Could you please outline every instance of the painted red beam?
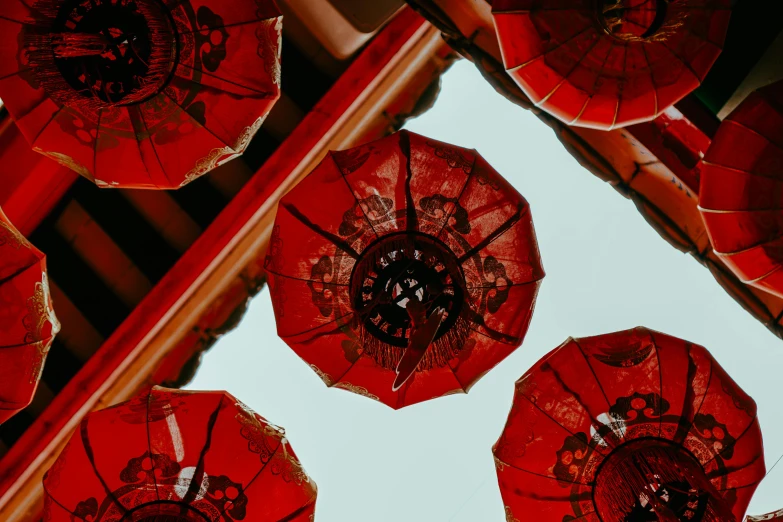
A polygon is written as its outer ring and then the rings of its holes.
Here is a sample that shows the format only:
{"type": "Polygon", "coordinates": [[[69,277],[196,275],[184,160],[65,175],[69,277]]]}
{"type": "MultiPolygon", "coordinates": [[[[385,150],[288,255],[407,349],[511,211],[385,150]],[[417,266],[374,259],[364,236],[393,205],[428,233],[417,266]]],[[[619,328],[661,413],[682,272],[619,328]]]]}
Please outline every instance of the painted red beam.
{"type": "Polygon", "coordinates": [[[147,342],[158,334],[168,321],[190,298],[203,280],[236,246],[243,234],[260,215],[269,211],[269,206],[279,198],[278,189],[287,182],[290,174],[297,166],[306,162],[329,130],[337,127],[359,97],[372,89],[378,76],[428,24],[407,7],[374,38],[322,99],[176,264],[152,290],[60,393],[42,414],[0,461],[0,510],[11,500],[18,489],[59,442],[58,437],[75,426],[74,421],[93,409],[111,382],[121,375],[147,342]]]}
{"type": "Polygon", "coordinates": [[[711,142],[711,128],[705,129],[682,112],[679,105],[667,109],[653,121],[631,126],[626,129],[661,161],[696,195],[699,191],[699,171],[698,164],[711,142]]]}
{"type": "Polygon", "coordinates": [[[3,167],[0,177],[0,205],[6,215],[25,236],[29,236],[78,178],[78,174],[33,151],[28,143],[16,126],[8,113],[4,112],[0,120],[0,163],[3,167]]]}

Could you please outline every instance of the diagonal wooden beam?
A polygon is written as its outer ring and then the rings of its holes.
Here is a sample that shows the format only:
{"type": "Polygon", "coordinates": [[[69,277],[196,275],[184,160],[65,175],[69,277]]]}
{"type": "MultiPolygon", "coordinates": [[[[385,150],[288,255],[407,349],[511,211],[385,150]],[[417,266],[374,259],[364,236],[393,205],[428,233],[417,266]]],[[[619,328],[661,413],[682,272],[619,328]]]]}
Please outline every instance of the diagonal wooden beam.
{"type": "Polygon", "coordinates": [[[329,151],[354,145],[366,131],[372,130],[378,119],[442,47],[441,33],[409,9],[405,9],[376,36],[323,98],[170,271],[152,290],[27,431],[0,461],[0,520],[31,520],[39,513],[42,499],[41,479],[77,425],[88,412],[125,400],[142,387],[158,365],[192,327],[204,310],[233,282],[244,267],[258,258],[266,249],[279,199],[309,172],[329,151]]]}

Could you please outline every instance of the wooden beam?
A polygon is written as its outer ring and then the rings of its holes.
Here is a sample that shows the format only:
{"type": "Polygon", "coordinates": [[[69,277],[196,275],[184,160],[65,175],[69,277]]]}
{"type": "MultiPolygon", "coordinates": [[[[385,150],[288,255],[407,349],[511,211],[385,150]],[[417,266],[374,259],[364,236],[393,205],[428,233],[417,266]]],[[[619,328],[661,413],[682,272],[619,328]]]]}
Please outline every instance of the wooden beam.
{"type": "Polygon", "coordinates": [[[329,150],[354,145],[361,136],[365,126],[370,126],[442,46],[441,34],[407,7],[376,36],[317,105],[162,280],[153,289],[35,422],[0,461],[0,520],[30,520],[39,513],[42,497],[41,479],[83,417],[89,412],[127,399],[140,388],[162,359],[193,326],[200,315],[236,278],[241,270],[265,251],[278,200],[309,172],[329,150]]]}

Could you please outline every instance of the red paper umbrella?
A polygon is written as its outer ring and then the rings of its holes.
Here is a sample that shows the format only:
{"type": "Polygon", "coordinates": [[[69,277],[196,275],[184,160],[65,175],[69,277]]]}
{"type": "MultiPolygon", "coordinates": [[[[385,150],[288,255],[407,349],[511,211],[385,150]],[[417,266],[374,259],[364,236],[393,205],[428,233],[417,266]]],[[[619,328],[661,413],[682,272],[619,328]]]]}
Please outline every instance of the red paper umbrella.
{"type": "Polygon", "coordinates": [[[516,393],[506,426],[493,450],[501,492],[509,520],[612,522],[674,521],[730,522],[741,521],[752,495],[765,473],[762,442],[754,401],[743,392],[703,347],[643,327],[607,335],[569,340],[543,358],[516,383],[516,393]]]}
{"type": "Polygon", "coordinates": [[[764,522],[762,521],[778,522],[783,521],[783,508],[781,510],[763,515],[757,516],[748,516],[744,522],[764,522]]]}
{"type": "Polygon", "coordinates": [[[331,386],[354,391],[396,408],[448,394],[467,391],[477,380],[519,346],[527,330],[543,271],[527,202],[474,151],[442,143],[403,130],[395,135],[349,150],[332,153],[280,203],[266,264],[279,335],[331,386]]]}
{"type": "Polygon", "coordinates": [[[729,22],[731,0],[494,0],[493,14],[505,67],[532,102],[567,124],[598,129],[610,129],[650,120],[698,87],[721,52],[729,22]]]}
{"type": "Polygon", "coordinates": [[[783,191],[783,81],[752,93],[721,125],[701,165],[700,210],[715,252],[738,277],[747,284],[783,297],[783,191]]]}
{"type": "Polygon", "coordinates": [[[36,391],[47,353],[59,328],[52,306],[47,277],[45,256],[28,242],[15,228],[0,209],[0,424],[30,404],[36,391]]]}
{"type": "Polygon", "coordinates": [[[146,188],[177,188],[242,153],[280,95],[280,60],[281,16],[272,0],[3,0],[0,4],[0,97],[33,148],[105,187],[146,188]]]}
{"type": "Polygon", "coordinates": [[[271,424],[226,392],[188,392],[155,387],[129,401],[88,415],[82,422],[61,454],[44,477],[45,502],[43,521],[48,522],[236,522],[313,522],[317,490],[290,448],[283,429],[271,424]]]}

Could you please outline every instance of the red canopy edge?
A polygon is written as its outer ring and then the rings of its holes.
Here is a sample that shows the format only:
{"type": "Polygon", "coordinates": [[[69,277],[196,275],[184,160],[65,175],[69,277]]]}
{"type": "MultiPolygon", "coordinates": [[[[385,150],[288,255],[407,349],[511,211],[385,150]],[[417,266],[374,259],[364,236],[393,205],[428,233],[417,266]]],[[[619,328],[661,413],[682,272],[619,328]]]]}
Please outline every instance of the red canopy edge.
{"type": "Polygon", "coordinates": [[[608,132],[568,126],[534,106],[504,70],[491,15],[491,6],[484,2],[465,3],[458,0],[410,0],[409,4],[442,31],[446,40],[455,50],[475,64],[482,74],[498,92],[514,103],[532,111],[553,130],[569,152],[590,172],[608,183],[624,196],[632,201],[645,219],[666,241],[679,250],[690,254],[709,270],[719,283],[738,303],[776,335],[783,338],[783,300],[740,282],[714,253],[698,210],[699,161],[710,144],[719,122],[689,96],[650,122],[608,132]]]}
{"type": "Polygon", "coordinates": [[[184,363],[205,346],[203,333],[216,326],[230,324],[260,280],[249,276],[254,273],[253,263],[263,258],[278,199],[298,182],[328,150],[347,147],[362,139],[382,135],[397,127],[405,115],[414,111],[414,106],[401,100],[428,90],[434,72],[439,76],[447,62],[440,33],[409,9],[405,9],[377,35],[328,92],[194,244],[68,384],[0,462],[0,520],[29,519],[38,513],[42,497],[41,478],[79,422],[88,412],[125,400],[146,383],[177,379],[184,363]]]}

